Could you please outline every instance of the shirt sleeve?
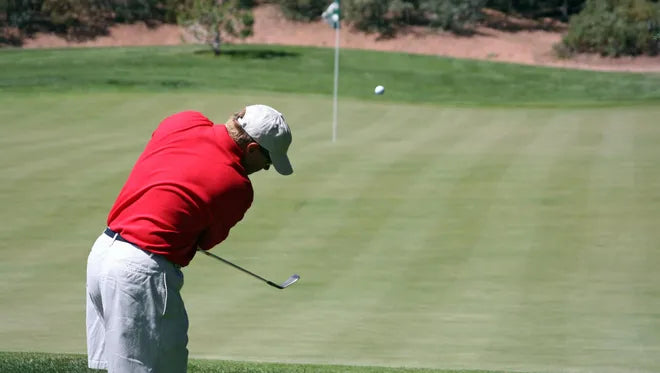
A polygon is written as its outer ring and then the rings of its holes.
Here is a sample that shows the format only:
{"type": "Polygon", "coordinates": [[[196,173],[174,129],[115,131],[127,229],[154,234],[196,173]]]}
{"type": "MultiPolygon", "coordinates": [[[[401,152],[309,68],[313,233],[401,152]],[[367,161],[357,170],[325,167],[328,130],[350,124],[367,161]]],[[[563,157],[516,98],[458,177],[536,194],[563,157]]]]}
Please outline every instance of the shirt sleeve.
{"type": "Polygon", "coordinates": [[[247,185],[235,187],[223,193],[212,203],[211,212],[211,222],[209,228],[201,234],[199,242],[199,248],[207,251],[226,239],[231,228],[237,224],[242,219],[252,203],[253,197],[253,192],[251,187],[248,183],[247,185]]]}

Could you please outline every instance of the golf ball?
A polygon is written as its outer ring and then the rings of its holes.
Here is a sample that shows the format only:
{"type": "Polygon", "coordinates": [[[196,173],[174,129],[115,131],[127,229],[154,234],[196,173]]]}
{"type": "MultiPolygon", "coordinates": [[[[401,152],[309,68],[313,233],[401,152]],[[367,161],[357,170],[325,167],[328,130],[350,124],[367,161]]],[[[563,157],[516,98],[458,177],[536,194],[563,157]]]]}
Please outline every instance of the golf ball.
{"type": "Polygon", "coordinates": [[[375,87],[374,92],[375,94],[380,95],[384,93],[385,89],[382,85],[377,85],[379,86],[375,87]]]}

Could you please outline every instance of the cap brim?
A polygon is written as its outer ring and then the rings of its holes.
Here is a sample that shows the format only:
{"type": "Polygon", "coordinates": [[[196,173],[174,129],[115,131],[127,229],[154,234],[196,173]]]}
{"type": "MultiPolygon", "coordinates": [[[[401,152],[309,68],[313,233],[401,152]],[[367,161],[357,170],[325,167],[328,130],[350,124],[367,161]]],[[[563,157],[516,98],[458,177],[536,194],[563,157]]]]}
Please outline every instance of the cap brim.
{"type": "Polygon", "coordinates": [[[293,173],[292,166],[286,154],[271,153],[270,156],[273,166],[278,173],[282,175],[289,175],[293,173]]]}

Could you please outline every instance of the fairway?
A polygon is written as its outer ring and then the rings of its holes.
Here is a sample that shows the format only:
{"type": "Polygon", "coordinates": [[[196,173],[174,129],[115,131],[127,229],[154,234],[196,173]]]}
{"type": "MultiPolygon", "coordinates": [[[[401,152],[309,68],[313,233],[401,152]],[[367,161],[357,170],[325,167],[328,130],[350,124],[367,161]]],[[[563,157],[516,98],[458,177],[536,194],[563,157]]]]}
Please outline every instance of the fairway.
{"type": "Polygon", "coordinates": [[[208,257],[198,256],[186,270],[183,292],[191,322],[189,347],[192,357],[233,360],[543,372],[656,372],[660,370],[660,250],[660,163],[659,105],[603,108],[519,108],[449,107],[371,100],[340,99],[338,142],[331,143],[331,96],[285,94],[219,94],[207,92],[65,92],[0,94],[2,129],[0,140],[0,220],[1,284],[0,351],[85,352],[84,328],[85,260],[92,242],[104,227],[105,218],[130,169],[157,123],[166,115],[184,109],[200,110],[219,123],[247,102],[269,103],[285,113],[295,135],[290,155],[296,172],[286,179],[271,172],[254,175],[255,205],[215,253],[278,282],[297,272],[301,282],[281,292],[208,257]]]}

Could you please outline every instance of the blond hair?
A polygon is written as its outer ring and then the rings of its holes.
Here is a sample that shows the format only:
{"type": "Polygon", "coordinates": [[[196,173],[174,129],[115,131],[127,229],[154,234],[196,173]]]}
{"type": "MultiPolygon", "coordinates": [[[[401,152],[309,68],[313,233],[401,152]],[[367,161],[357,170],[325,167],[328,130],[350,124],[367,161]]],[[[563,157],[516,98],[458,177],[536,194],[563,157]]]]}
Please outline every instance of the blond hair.
{"type": "Polygon", "coordinates": [[[239,112],[233,114],[227,121],[225,125],[231,138],[236,142],[239,147],[244,148],[250,143],[255,141],[251,136],[247,134],[240,124],[238,123],[238,119],[244,117],[246,110],[244,109],[239,112]]]}

